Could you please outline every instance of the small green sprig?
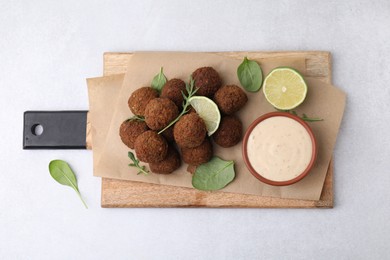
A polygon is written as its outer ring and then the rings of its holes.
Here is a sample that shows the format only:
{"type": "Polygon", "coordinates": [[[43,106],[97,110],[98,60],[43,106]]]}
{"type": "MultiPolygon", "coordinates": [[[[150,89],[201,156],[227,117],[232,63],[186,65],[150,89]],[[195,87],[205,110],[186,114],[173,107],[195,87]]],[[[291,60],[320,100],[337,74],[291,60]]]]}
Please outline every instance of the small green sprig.
{"type": "Polygon", "coordinates": [[[191,76],[190,78],[190,82],[188,83],[186,83],[186,87],[187,95],[186,95],[182,92],[183,97],[184,99],[183,104],[183,108],[180,114],[171,122],[163,129],[158,132],[158,134],[160,134],[173,125],[185,114],[190,110],[189,105],[190,107],[190,101],[189,103],[190,98],[194,96],[198,89],[195,89],[194,84],[195,86],[195,81],[191,76]]]}
{"type": "Polygon", "coordinates": [[[149,172],[146,168],[146,166],[142,166],[139,164],[140,162],[134,155],[133,153],[129,151],[128,153],[128,157],[134,162],[128,165],[129,166],[134,167],[138,169],[140,171],[136,174],[138,175],[141,174],[148,175],[149,173],[149,172]]]}
{"type": "Polygon", "coordinates": [[[145,121],[145,118],[142,116],[135,115],[127,119],[127,121],[145,121]]]}
{"type": "Polygon", "coordinates": [[[299,117],[303,120],[309,122],[316,122],[325,120],[317,117],[309,117],[304,113],[303,112],[302,116],[299,116],[296,111],[290,111],[290,113],[299,117]]]}

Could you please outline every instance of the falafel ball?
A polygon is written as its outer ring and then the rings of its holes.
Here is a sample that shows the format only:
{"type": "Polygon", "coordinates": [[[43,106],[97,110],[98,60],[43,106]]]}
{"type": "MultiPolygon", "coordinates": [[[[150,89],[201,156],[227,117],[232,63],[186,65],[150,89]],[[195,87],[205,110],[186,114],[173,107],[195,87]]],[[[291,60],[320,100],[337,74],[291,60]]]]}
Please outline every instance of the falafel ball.
{"type": "Polygon", "coordinates": [[[210,67],[202,67],[197,69],[192,73],[192,77],[195,81],[195,88],[198,88],[196,95],[206,96],[212,98],[215,93],[221,86],[222,82],[220,77],[218,73],[214,68],[210,67]]]}
{"type": "Polygon", "coordinates": [[[181,149],[183,161],[188,164],[193,165],[199,165],[207,162],[212,158],[213,152],[212,145],[209,139],[210,138],[205,138],[205,139],[202,144],[196,147],[192,148],[183,148],[181,149]]]}
{"type": "Polygon", "coordinates": [[[178,108],[181,108],[184,100],[183,94],[187,95],[186,86],[185,82],[184,81],[180,79],[175,78],[166,82],[166,83],[162,89],[160,97],[163,97],[168,98],[174,102],[178,108]]]}
{"type": "Polygon", "coordinates": [[[193,113],[197,113],[195,109],[190,105],[189,104],[187,114],[193,113]]]}
{"type": "Polygon", "coordinates": [[[149,163],[149,167],[152,172],[160,174],[169,174],[171,173],[180,167],[181,163],[180,156],[178,152],[174,147],[170,145],[168,148],[168,152],[166,158],[159,162],[153,163],[149,163]]]}
{"type": "Polygon", "coordinates": [[[134,149],[134,144],[137,137],[141,134],[149,129],[146,124],[145,122],[138,120],[134,120],[128,119],[130,120],[126,120],[121,124],[119,132],[120,137],[123,143],[127,146],[132,149],[134,149]]]}
{"type": "Polygon", "coordinates": [[[150,129],[158,131],[164,128],[178,116],[179,112],[177,107],[174,102],[167,98],[155,98],[150,101],[146,106],[144,115],[145,117],[145,121],[147,125],[150,129]]]}
{"type": "Polygon", "coordinates": [[[191,173],[189,174],[194,174],[198,166],[196,165],[188,165],[187,170],[187,172],[191,173]]]}
{"type": "Polygon", "coordinates": [[[149,163],[155,163],[161,161],[166,158],[168,149],[168,145],[165,139],[160,135],[156,131],[148,130],[137,137],[134,145],[137,158],[141,161],[149,163]]]}
{"type": "Polygon", "coordinates": [[[180,119],[174,126],[174,138],[177,144],[182,148],[190,148],[195,147],[201,145],[207,133],[206,126],[203,120],[195,113],[191,113],[183,116],[180,119]]]}
{"type": "Polygon", "coordinates": [[[134,91],[131,95],[128,100],[128,105],[131,111],[134,115],[144,116],[146,106],[151,100],[158,97],[159,95],[158,91],[150,87],[143,87],[134,91]]]}
{"type": "Polygon", "coordinates": [[[174,142],[173,127],[172,125],[171,127],[170,127],[161,133],[167,141],[167,142],[171,143],[174,142]]]}
{"type": "Polygon", "coordinates": [[[235,145],[240,142],[242,134],[242,123],[236,116],[230,115],[226,116],[222,116],[220,124],[218,129],[213,135],[214,142],[221,146],[225,148],[234,146],[235,145]]]}
{"type": "Polygon", "coordinates": [[[236,85],[227,85],[222,87],[215,93],[214,98],[215,103],[217,104],[221,112],[228,115],[232,114],[236,112],[242,108],[246,103],[248,100],[246,93],[238,86],[236,85]]]}

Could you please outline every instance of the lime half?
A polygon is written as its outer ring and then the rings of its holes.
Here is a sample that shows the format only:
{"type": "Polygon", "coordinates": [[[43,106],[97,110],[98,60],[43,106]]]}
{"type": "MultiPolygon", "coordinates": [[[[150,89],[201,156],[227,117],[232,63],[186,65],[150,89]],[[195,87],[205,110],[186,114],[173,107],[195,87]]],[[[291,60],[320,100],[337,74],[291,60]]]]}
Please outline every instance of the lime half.
{"type": "Polygon", "coordinates": [[[302,76],[295,70],[291,68],[284,67],[280,67],[273,70],[268,74],[264,81],[263,86],[263,90],[266,100],[277,109],[282,110],[290,110],[296,107],[302,103],[305,99],[307,94],[307,86],[302,76]]]}
{"type": "Polygon", "coordinates": [[[208,98],[203,96],[194,96],[189,99],[189,102],[193,108],[194,108],[197,113],[203,120],[205,122],[208,134],[210,137],[218,128],[220,123],[221,117],[220,112],[217,105],[216,106],[215,102],[208,98]]]}

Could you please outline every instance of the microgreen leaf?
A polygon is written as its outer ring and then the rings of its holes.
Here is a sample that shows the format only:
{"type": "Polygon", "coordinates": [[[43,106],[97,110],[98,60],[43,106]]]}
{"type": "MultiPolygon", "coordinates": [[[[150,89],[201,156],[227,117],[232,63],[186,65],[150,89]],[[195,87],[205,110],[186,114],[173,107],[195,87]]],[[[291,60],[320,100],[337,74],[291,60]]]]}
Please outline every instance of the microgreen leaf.
{"type": "Polygon", "coordinates": [[[74,173],[68,164],[68,163],[62,160],[52,160],[49,164],[49,170],[50,174],[54,180],[63,185],[69,186],[75,190],[78,196],[86,208],[88,208],[85,202],[82,198],[78,188],[77,181],[77,179],[74,173]]]}
{"type": "Polygon", "coordinates": [[[136,174],[138,175],[141,174],[148,175],[149,173],[145,166],[141,166],[140,163],[140,161],[135,157],[133,153],[129,151],[128,153],[128,157],[134,162],[130,164],[128,164],[128,166],[137,168],[140,171],[136,174]]]}
{"type": "Polygon", "coordinates": [[[250,60],[245,57],[243,61],[239,66],[237,69],[237,75],[240,82],[244,89],[250,92],[256,92],[261,88],[263,79],[262,71],[259,65],[256,61],[250,60]]]}
{"type": "Polygon", "coordinates": [[[163,72],[163,66],[162,68],[161,66],[160,71],[153,79],[151,85],[152,88],[155,89],[160,92],[167,81],[167,79],[163,72]]]}
{"type": "Polygon", "coordinates": [[[227,185],[233,180],[235,176],[234,165],[234,161],[225,161],[215,156],[208,162],[200,165],[196,168],[195,172],[192,177],[192,184],[196,189],[203,190],[218,190],[223,188],[227,185]]]}

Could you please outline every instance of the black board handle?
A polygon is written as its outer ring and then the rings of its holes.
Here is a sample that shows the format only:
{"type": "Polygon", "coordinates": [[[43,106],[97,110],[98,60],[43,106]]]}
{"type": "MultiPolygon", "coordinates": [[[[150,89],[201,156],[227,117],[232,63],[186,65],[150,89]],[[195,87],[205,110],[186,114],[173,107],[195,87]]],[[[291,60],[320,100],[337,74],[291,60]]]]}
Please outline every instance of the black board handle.
{"type": "Polygon", "coordinates": [[[24,112],[23,144],[23,149],[86,149],[86,137],[87,115],[88,111],[28,111],[24,112]]]}

